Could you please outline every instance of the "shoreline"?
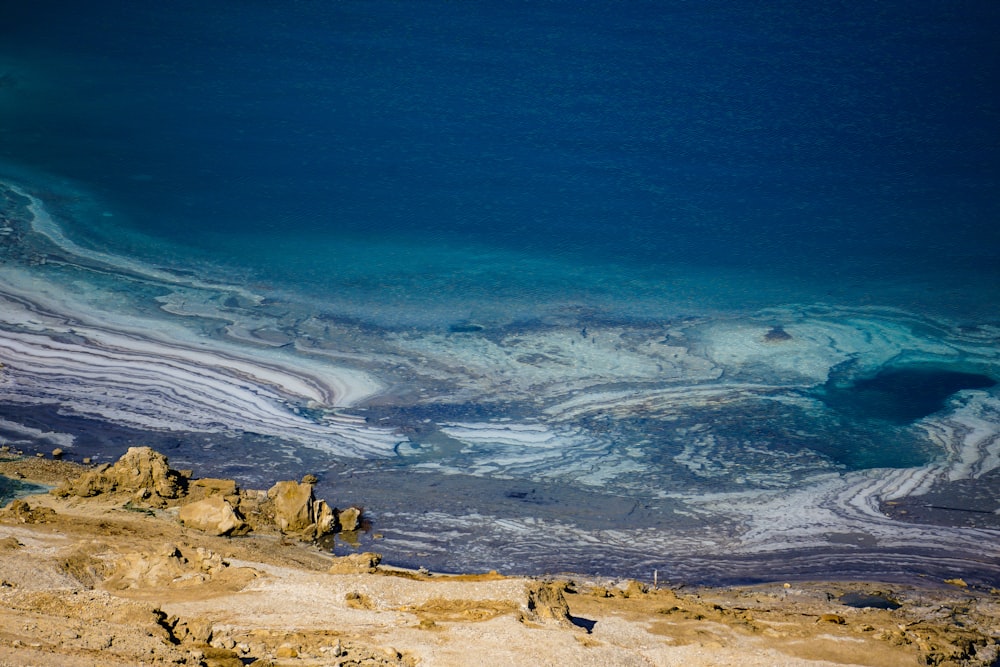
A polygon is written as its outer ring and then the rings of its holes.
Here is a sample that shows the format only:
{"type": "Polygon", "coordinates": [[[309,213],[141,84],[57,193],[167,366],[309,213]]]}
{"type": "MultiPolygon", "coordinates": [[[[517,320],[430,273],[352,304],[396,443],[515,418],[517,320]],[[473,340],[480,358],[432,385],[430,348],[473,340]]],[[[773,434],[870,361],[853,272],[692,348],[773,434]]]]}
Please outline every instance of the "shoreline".
{"type": "MultiPolygon", "coordinates": [[[[372,472],[339,477],[311,466],[304,460],[289,461],[287,465],[272,467],[268,474],[241,478],[237,484],[265,486],[280,478],[301,476],[304,471],[321,472],[316,488],[319,494],[337,494],[342,501],[364,507],[372,528],[358,535],[354,548],[343,546],[332,554],[359,548],[381,550],[394,565],[415,570],[429,567],[436,572],[456,576],[497,569],[516,577],[586,578],[607,581],[636,580],[651,585],[655,579],[672,586],[735,587],[824,580],[846,582],[879,582],[922,587],[952,579],[962,579],[971,591],[987,592],[1000,587],[1000,566],[990,558],[995,530],[978,531],[985,549],[979,557],[953,549],[901,546],[893,548],[862,541],[872,539],[863,532],[843,532],[827,536],[835,541],[816,545],[775,544],[771,550],[725,554],[708,543],[699,552],[676,555],[669,562],[653,553],[645,553],[646,567],[634,564],[647,548],[641,537],[657,535],[669,540],[690,539],[652,514],[647,527],[611,530],[600,526],[573,525],[562,509],[512,499],[501,481],[483,485],[481,478],[445,479],[458,485],[458,494],[468,499],[461,489],[474,488],[482,506],[490,505],[489,513],[471,507],[472,515],[453,525],[455,518],[439,511],[426,516],[420,527],[421,542],[414,542],[402,524],[412,520],[412,514],[401,514],[405,521],[396,520],[395,514],[412,502],[413,489],[392,487],[396,474],[372,472]],[[478,556],[475,549],[456,548],[455,533],[472,542],[495,539],[496,522],[504,525],[520,551],[533,549],[541,558],[533,562],[491,551],[478,556]],[[600,537],[603,547],[577,560],[571,560],[585,535],[600,537]],[[435,557],[434,550],[455,551],[454,559],[435,557]],[[577,562],[578,567],[548,567],[555,562],[577,562]]],[[[586,516],[593,506],[624,519],[636,512],[633,500],[596,494],[576,497],[580,509],[576,521],[586,516]]],[[[77,452],[60,455],[60,462],[50,461],[46,452],[12,452],[31,461],[79,466],[77,452]]],[[[181,464],[209,477],[226,476],[233,468],[213,467],[182,459],[181,464]]],[[[114,460],[106,454],[83,469],[114,460]]],[[[439,480],[433,483],[444,498],[448,492],[439,480]]],[[[933,524],[920,524],[921,531],[937,532],[933,524]]],[[[122,442],[122,451],[133,443],[122,442]]],[[[413,484],[425,483],[418,477],[413,484]]]]}
{"type": "MultiPolygon", "coordinates": [[[[876,667],[928,664],[992,665],[1000,654],[1000,591],[970,586],[960,579],[903,584],[880,581],[790,581],[760,585],[714,586],[572,576],[521,577],[489,572],[456,576],[384,565],[370,552],[334,556],[261,526],[244,538],[219,537],[179,524],[175,510],[157,508],[159,483],[155,472],[142,494],[126,486],[89,497],[34,495],[0,510],[0,628],[0,663],[63,667],[188,664],[204,667],[322,665],[331,663],[408,666],[469,664],[471,658],[497,665],[542,664],[614,665],[647,663],[698,667],[736,662],[754,667],[775,664],[803,667],[862,665],[876,667]]],[[[2,470],[54,486],[94,469],[66,462],[32,457],[0,463],[2,470]]],[[[226,481],[192,478],[188,488],[224,488],[226,481]]]]}

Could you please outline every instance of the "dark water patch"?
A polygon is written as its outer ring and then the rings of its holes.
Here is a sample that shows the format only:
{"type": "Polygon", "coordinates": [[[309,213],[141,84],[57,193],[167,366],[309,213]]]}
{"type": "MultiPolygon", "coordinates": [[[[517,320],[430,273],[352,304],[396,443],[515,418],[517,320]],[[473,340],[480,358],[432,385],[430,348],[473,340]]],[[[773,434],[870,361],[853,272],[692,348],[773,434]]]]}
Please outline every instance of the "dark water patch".
{"type": "Polygon", "coordinates": [[[886,593],[878,592],[873,593],[855,592],[850,592],[842,595],[839,598],[840,603],[846,606],[857,608],[869,608],[891,610],[897,609],[902,605],[886,593]]]}
{"type": "Polygon", "coordinates": [[[485,328],[484,326],[472,323],[464,322],[451,324],[448,328],[450,333],[477,333],[482,332],[485,328]]]}
{"type": "MultiPolygon", "coordinates": [[[[844,418],[835,413],[826,415],[816,423],[822,424],[822,430],[815,432],[807,444],[811,449],[850,470],[860,470],[876,468],[907,468],[923,466],[931,462],[940,454],[940,450],[927,438],[925,433],[915,428],[877,421],[862,421],[844,418]]],[[[778,446],[785,447],[794,441],[782,441],[778,446]]]]}
{"type": "Polygon", "coordinates": [[[792,339],[792,337],[781,325],[775,325],[764,336],[764,341],[773,343],[784,342],[792,339]]]}
{"type": "Polygon", "coordinates": [[[415,405],[373,405],[357,411],[371,423],[398,429],[413,439],[422,442],[428,433],[438,432],[439,424],[453,422],[486,422],[503,419],[509,421],[530,418],[533,414],[530,407],[510,403],[456,402],[450,403],[415,405]]]}
{"type": "Polygon", "coordinates": [[[948,398],[960,391],[970,389],[983,389],[996,386],[996,380],[983,374],[926,366],[891,367],[881,370],[874,377],[858,379],[844,387],[830,381],[819,398],[832,409],[850,419],[875,420],[901,425],[909,424],[940,411],[945,408],[948,398]]]}
{"type": "Polygon", "coordinates": [[[895,520],[910,523],[982,529],[1000,531],[1000,469],[995,469],[969,479],[938,481],[926,494],[883,502],[879,510],[895,520]]]}
{"type": "MultiPolygon", "coordinates": [[[[927,549],[903,549],[883,548],[842,550],[830,548],[815,549],[792,549],[752,556],[734,556],[720,555],[702,558],[681,558],[660,568],[660,574],[668,580],[711,586],[736,586],[795,581],[803,582],[816,581],[818,577],[843,582],[853,581],[926,586],[932,582],[942,582],[959,574],[973,588],[992,588],[1000,584],[1000,566],[994,561],[957,550],[947,554],[927,549]]],[[[644,572],[638,571],[635,576],[641,577],[644,572]]]]}
{"type": "Polygon", "coordinates": [[[687,412],[683,419],[666,422],[649,419],[638,419],[612,425],[613,434],[620,439],[655,439],[656,446],[648,448],[648,463],[663,479],[675,481],[686,488],[710,491],[758,488],[785,488],[818,473],[844,469],[903,468],[925,465],[939,455],[939,449],[918,429],[879,421],[850,419],[818,402],[810,405],[774,400],[755,400],[687,412]]]}
{"type": "Polygon", "coordinates": [[[391,518],[380,515],[450,512],[517,519],[529,518],[541,521],[565,522],[586,530],[653,528],[665,530],[690,528],[703,525],[703,520],[678,512],[686,508],[682,502],[672,499],[630,497],[606,492],[597,487],[588,487],[551,481],[535,481],[529,484],[517,481],[448,473],[426,472],[406,474],[401,471],[383,468],[378,462],[368,462],[336,475],[322,476],[317,488],[317,495],[339,501],[371,508],[376,530],[391,532],[394,526],[391,518]]]}

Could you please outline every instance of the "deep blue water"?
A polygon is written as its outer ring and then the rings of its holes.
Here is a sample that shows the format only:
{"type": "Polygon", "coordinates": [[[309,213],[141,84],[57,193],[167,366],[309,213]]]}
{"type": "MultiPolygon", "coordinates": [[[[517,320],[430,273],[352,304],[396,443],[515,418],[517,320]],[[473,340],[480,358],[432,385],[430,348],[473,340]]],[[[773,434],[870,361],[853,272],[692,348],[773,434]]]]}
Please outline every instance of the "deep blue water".
{"type": "MultiPolygon", "coordinates": [[[[105,0],[85,5],[45,0],[7,8],[0,30],[0,159],[86,189],[108,216],[93,215],[70,229],[90,242],[155,257],[169,241],[176,259],[187,253],[240,268],[255,278],[334,292],[366,283],[377,294],[380,271],[402,273],[392,289],[450,294],[437,278],[463,267],[463,253],[503,251],[609,274],[593,281],[620,302],[630,297],[631,279],[660,280],[684,267],[757,271],[809,284],[815,292],[894,305],[879,285],[940,286],[943,294],[916,299],[923,307],[949,298],[947,290],[974,291],[971,304],[995,304],[1000,249],[1000,47],[1000,6],[992,2],[773,2],[172,2],[160,6],[105,0]]],[[[574,274],[538,277],[547,298],[581,281],[574,274]]],[[[533,278],[487,274],[488,290],[513,280],[530,291],[533,278]]]]}

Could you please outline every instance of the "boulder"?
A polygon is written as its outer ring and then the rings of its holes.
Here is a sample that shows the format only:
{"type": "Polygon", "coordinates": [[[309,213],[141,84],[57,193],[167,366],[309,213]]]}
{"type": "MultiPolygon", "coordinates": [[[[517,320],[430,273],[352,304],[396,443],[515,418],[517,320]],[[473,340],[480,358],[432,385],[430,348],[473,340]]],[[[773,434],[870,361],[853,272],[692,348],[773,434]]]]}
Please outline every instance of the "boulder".
{"type": "Polygon", "coordinates": [[[341,530],[347,532],[358,530],[360,526],[361,509],[356,507],[349,507],[342,510],[338,510],[337,516],[337,520],[341,530]]]}
{"type": "Polygon", "coordinates": [[[568,605],[563,594],[564,585],[555,583],[534,582],[527,587],[527,617],[533,621],[549,624],[571,627],[572,623],[568,605]]]}
{"type": "Polygon", "coordinates": [[[149,447],[132,447],[113,465],[106,464],[60,486],[54,493],[61,496],[91,497],[104,494],[129,494],[132,500],[142,502],[151,506],[162,507],[170,500],[184,496],[187,481],[177,472],[169,468],[167,458],[149,447]]]}
{"type": "Polygon", "coordinates": [[[293,645],[285,643],[278,647],[275,654],[277,658],[297,658],[299,655],[298,649],[293,645]]]}
{"type": "Polygon", "coordinates": [[[313,503],[313,519],[315,526],[315,533],[316,537],[335,532],[337,523],[337,516],[334,510],[323,500],[318,500],[313,503]]]}
{"type": "Polygon", "coordinates": [[[313,486],[292,481],[279,481],[268,492],[268,497],[272,505],[275,524],[282,532],[291,533],[299,533],[314,530],[313,509],[313,486]]]}
{"type": "Polygon", "coordinates": [[[216,535],[228,535],[239,531],[244,528],[246,524],[229,503],[222,495],[211,495],[204,499],[182,506],[179,512],[179,519],[183,525],[207,532],[216,535]]]}

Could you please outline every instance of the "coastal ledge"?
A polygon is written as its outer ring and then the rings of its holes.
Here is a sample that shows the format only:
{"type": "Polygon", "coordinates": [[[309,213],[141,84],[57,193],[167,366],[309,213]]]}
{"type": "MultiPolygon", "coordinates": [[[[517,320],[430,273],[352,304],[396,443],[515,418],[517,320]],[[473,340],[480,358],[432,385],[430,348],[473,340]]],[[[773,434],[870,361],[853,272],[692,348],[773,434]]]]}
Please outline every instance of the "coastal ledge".
{"type": "Polygon", "coordinates": [[[279,483],[276,493],[242,491],[230,480],[200,480],[170,469],[165,458],[147,448],[133,448],[116,464],[94,468],[36,457],[0,461],[0,474],[57,487],[52,493],[19,498],[0,512],[0,664],[63,665],[293,665],[644,664],[667,665],[994,665],[1000,657],[1000,591],[974,590],[959,579],[916,586],[866,582],[785,583],[721,588],[654,586],[651,582],[507,577],[496,573],[447,575],[389,567],[371,552],[337,557],[314,544],[325,504],[312,498],[310,481],[279,483]],[[227,531],[203,530],[183,518],[183,509],[212,498],[223,500],[245,524],[227,531]],[[296,506],[298,523],[288,522],[287,508],[296,506]]]}

